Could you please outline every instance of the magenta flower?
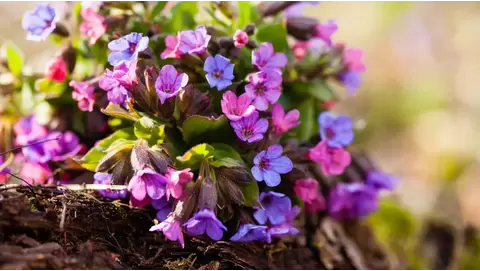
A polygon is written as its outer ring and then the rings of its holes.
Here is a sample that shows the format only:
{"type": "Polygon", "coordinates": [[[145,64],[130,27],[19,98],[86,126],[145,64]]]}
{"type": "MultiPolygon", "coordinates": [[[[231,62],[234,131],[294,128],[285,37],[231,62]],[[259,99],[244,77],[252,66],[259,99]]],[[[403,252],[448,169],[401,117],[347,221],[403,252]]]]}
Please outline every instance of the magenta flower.
{"type": "Polygon", "coordinates": [[[52,132],[48,135],[48,138],[59,138],[56,140],[54,140],[43,143],[45,149],[47,149],[51,156],[51,161],[63,161],[69,158],[74,156],[79,153],[82,147],[79,142],[78,137],[72,132],[68,131],[62,134],[61,132],[56,131],[52,132]]]}
{"type": "Polygon", "coordinates": [[[178,240],[178,241],[181,245],[183,249],[184,247],[184,239],[181,227],[181,223],[174,217],[173,213],[171,213],[166,220],[165,220],[158,224],[151,227],[149,231],[162,231],[165,236],[168,240],[174,241],[178,240]]]}
{"type": "Polygon", "coordinates": [[[263,134],[267,131],[268,127],[268,120],[264,118],[259,118],[259,114],[256,110],[248,116],[241,119],[237,121],[231,121],[230,123],[239,139],[246,142],[251,143],[259,141],[263,139],[263,134]]]}
{"type": "Polygon", "coordinates": [[[127,65],[132,61],[136,60],[138,56],[138,53],[143,51],[148,48],[149,38],[147,37],[142,37],[142,34],[133,32],[118,39],[113,41],[109,42],[108,47],[112,52],[108,55],[108,62],[113,66],[119,65],[123,62],[127,62],[127,65]]]}
{"type": "Polygon", "coordinates": [[[322,211],[326,209],[326,205],[325,198],[319,193],[317,197],[313,200],[309,202],[305,202],[305,209],[307,213],[316,213],[320,211],[322,211]]]}
{"type": "Polygon", "coordinates": [[[239,49],[242,48],[248,43],[249,39],[248,35],[245,31],[241,30],[236,30],[233,37],[234,42],[234,46],[239,49]]]}
{"type": "Polygon", "coordinates": [[[69,82],[69,86],[73,88],[72,96],[74,100],[78,101],[78,106],[80,110],[85,111],[92,112],[95,100],[94,87],[87,83],[83,82],[77,82],[73,80],[69,82]]]}
{"type": "Polygon", "coordinates": [[[58,56],[53,59],[47,63],[45,71],[45,77],[52,81],[55,81],[60,83],[64,81],[66,77],[67,71],[67,65],[61,56],[58,56]]]}
{"type": "Polygon", "coordinates": [[[271,237],[268,231],[268,227],[266,226],[262,226],[251,224],[244,224],[239,227],[239,228],[236,234],[231,237],[230,240],[236,242],[246,242],[259,241],[263,241],[267,243],[271,243],[271,237]]]}
{"type": "MultiPolygon", "coordinates": [[[[127,189],[116,190],[110,189],[102,189],[97,191],[103,196],[107,198],[114,199],[121,199],[126,198],[127,194],[127,189]]],[[[110,185],[111,183],[112,178],[112,174],[98,172],[94,174],[94,184],[99,184],[110,185]]]]}
{"type": "Polygon", "coordinates": [[[400,180],[397,178],[389,174],[383,172],[375,171],[370,171],[367,176],[366,180],[366,184],[371,187],[372,187],[378,191],[381,190],[393,190],[394,187],[398,184],[400,180]]]}
{"type": "Polygon", "coordinates": [[[178,170],[178,171],[173,168],[168,167],[168,172],[166,175],[168,182],[166,186],[166,196],[169,200],[171,195],[174,199],[178,199],[182,196],[183,192],[183,185],[187,183],[192,180],[194,175],[191,171],[190,173],[190,168],[187,168],[182,170],[178,170]]]}
{"type": "Polygon", "coordinates": [[[187,84],[189,79],[188,75],[184,73],[178,73],[173,65],[169,65],[163,66],[157,79],[155,85],[156,91],[162,104],[169,98],[174,97],[178,94],[180,90],[184,88],[187,84]]]}
{"type": "Polygon", "coordinates": [[[287,56],[283,53],[275,53],[272,44],[268,42],[263,42],[265,43],[260,44],[259,48],[255,51],[252,52],[252,64],[256,66],[260,71],[271,70],[276,70],[279,74],[281,69],[287,65],[288,61],[287,56]]]}
{"type": "Polygon", "coordinates": [[[318,184],[317,180],[310,178],[306,178],[304,179],[300,179],[296,180],[295,185],[293,189],[296,195],[300,197],[304,202],[311,202],[317,198],[319,194],[318,188],[318,184]]]}
{"type": "Polygon", "coordinates": [[[223,231],[226,231],[227,229],[219,219],[218,219],[213,211],[209,209],[204,209],[199,211],[191,218],[184,224],[189,235],[194,236],[201,235],[205,233],[213,240],[217,241],[221,239],[223,235],[223,231]]]}
{"type": "Polygon", "coordinates": [[[134,198],[138,201],[144,200],[147,196],[153,199],[158,199],[163,197],[166,193],[166,189],[165,187],[168,182],[168,179],[160,174],[156,173],[154,170],[147,166],[146,165],[143,169],[135,173],[128,185],[128,191],[130,191],[133,198],[134,198]]]}
{"type": "Polygon", "coordinates": [[[344,51],[344,53],[343,60],[347,67],[348,71],[353,71],[362,72],[366,70],[366,66],[363,63],[363,50],[361,49],[353,48],[349,48],[344,51]]]}
{"type": "Polygon", "coordinates": [[[272,129],[275,133],[282,134],[287,132],[288,130],[297,126],[301,123],[297,120],[299,120],[300,114],[298,110],[294,109],[290,111],[285,114],[283,107],[279,104],[274,104],[271,111],[272,117],[272,129]]]}
{"type": "Polygon", "coordinates": [[[131,61],[128,67],[124,62],[114,67],[113,71],[106,69],[105,73],[103,77],[99,82],[99,87],[107,91],[107,97],[110,102],[117,104],[123,105],[129,94],[129,90],[137,83],[137,77],[135,72],[136,68],[137,61],[131,61]]]}
{"type": "Polygon", "coordinates": [[[280,183],[281,179],[280,174],[285,174],[289,172],[293,169],[293,165],[291,160],[287,156],[282,156],[283,150],[281,145],[276,144],[271,146],[266,150],[262,151],[255,156],[254,161],[255,166],[251,169],[253,176],[258,182],[265,181],[266,185],[270,187],[275,187],[280,183]]]}
{"type": "Polygon", "coordinates": [[[83,23],[79,26],[81,34],[89,39],[89,44],[91,45],[95,44],[98,39],[104,34],[106,33],[107,27],[104,22],[105,18],[92,8],[83,8],[80,12],[83,19],[83,23]]]}
{"type": "Polygon", "coordinates": [[[23,117],[15,124],[13,128],[15,135],[15,145],[26,145],[44,138],[48,132],[46,127],[39,124],[32,115],[28,117],[23,117]]]}
{"type": "Polygon", "coordinates": [[[178,48],[179,48],[179,38],[176,36],[172,35],[168,35],[165,39],[165,43],[166,49],[161,53],[161,57],[162,59],[173,58],[180,58],[181,54],[181,53],[178,48]]]}
{"type": "Polygon", "coordinates": [[[251,104],[251,100],[249,96],[245,93],[241,95],[237,98],[237,96],[231,91],[226,91],[223,95],[221,102],[222,111],[230,121],[237,121],[244,117],[248,117],[255,111],[255,107],[251,104]]]}
{"type": "Polygon", "coordinates": [[[316,27],[316,36],[324,41],[327,45],[331,46],[332,45],[331,36],[337,31],[338,27],[334,20],[330,20],[323,24],[318,24],[316,27]]]}
{"type": "Polygon", "coordinates": [[[351,157],[350,153],[342,148],[328,146],[327,140],[322,140],[313,148],[309,150],[308,158],[315,162],[321,166],[322,173],[326,176],[334,175],[338,175],[342,174],[345,168],[349,165],[351,161],[351,157]]]}
{"type": "Polygon", "coordinates": [[[326,141],[330,147],[341,147],[349,145],[353,140],[354,137],[352,120],[347,115],[341,115],[337,116],[331,112],[325,111],[320,113],[318,118],[318,122],[320,126],[320,133],[321,139],[326,141]]]}
{"type": "Polygon", "coordinates": [[[50,5],[46,4],[38,4],[33,12],[30,11],[25,13],[22,20],[22,28],[27,31],[27,40],[36,41],[43,41],[54,31],[56,27],[56,23],[59,19],[54,9],[50,5]]]}
{"type": "Polygon", "coordinates": [[[339,220],[352,219],[366,216],[378,208],[377,194],[375,189],[359,182],[352,183],[340,183],[334,188],[329,191],[328,204],[329,214],[333,217],[339,220]]]}
{"type": "Polygon", "coordinates": [[[178,49],[181,53],[186,54],[203,54],[206,50],[209,42],[211,38],[211,36],[207,34],[206,28],[202,25],[197,26],[196,30],[191,30],[181,31],[179,34],[179,44],[178,49]]]}
{"type": "Polygon", "coordinates": [[[281,94],[282,77],[280,73],[269,71],[265,72],[261,72],[255,73],[249,76],[249,83],[245,87],[245,91],[249,97],[253,100],[253,104],[257,110],[264,111],[268,109],[269,103],[273,104],[277,102],[281,94]]]}
{"type": "Polygon", "coordinates": [[[220,91],[231,85],[234,78],[233,72],[234,64],[231,64],[229,59],[224,57],[218,53],[215,57],[209,56],[206,60],[204,64],[204,69],[207,73],[206,78],[211,88],[216,87],[220,91]]]}
{"type": "Polygon", "coordinates": [[[159,221],[163,221],[167,219],[169,214],[172,210],[173,204],[173,200],[168,200],[164,197],[161,198],[156,200],[152,200],[151,203],[153,208],[157,211],[156,216],[159,221]]]}
{"type": "Polygon", "coordinates": [[[283,194],[270,191],[268,192],[262,192],[259,197],[259,201],[263,208],[254,207],[255,211],[254,216],[258,223],[263,225],[267,223],[267,219],[271,224],[278,224],[282,223],[286,221],[286,214],[290,211],[291,207],[291,202],[289,198],[283,194]]]}

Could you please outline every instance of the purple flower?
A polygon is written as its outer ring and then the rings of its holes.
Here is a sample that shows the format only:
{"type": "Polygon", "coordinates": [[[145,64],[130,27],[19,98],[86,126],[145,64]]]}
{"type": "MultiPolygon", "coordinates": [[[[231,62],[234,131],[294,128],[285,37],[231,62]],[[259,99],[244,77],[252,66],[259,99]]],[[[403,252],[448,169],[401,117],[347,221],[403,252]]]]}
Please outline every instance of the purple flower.
{"type": "Polygon", "coordinates": [[[25,13],[22,20],[22,28],[27,31],[27,39],[33,41],[43,41],[53,32],[56,27],[56,22],[59,21],[55,11],[49,4],[38,4],[33,12],[30,11],[25,13]]]}
{"type": "Polygon", "coordinates": [[[172,208],[173,200],[167,200],[166,197],[162,197],[162,198],[154,200],[151,201],[152,207],[156,210],[157,210],[156,216],[159,221],[163,221],[167,219],[169,214],[172,210],[172,208]]]}
{"type": "Polygon", "coordinates": [[[293,165],[291,160],[287,157],[282,155],[283,149],[281,145],[276,144],[269,147],[268,149],[258,153],[254,159],[254,163],[255,165],[251,170],[254,177],[258,182],[265,181],[266,185],[270,187],[274,187],[278,185],[281,181],[280,174],[285,174],[289,172],[293,169],[293,165]]]}
{"type": "Polygon", "coordinates": [[[203,54],[206,50],[209,42],[211,38],[211,36],[207,34],[206,28],[202,25],[200,25],[195,30],[191,30],[181,31],[179,35],[179,44],[178,49],[181,53],[186,54],[203,54]]]}
{"type": "Polygon", "coordinates": [[[352,219],[366,216],[378,208],[377,193],[375,189],[362,183],[355,182],[353,183],[340,183],[330,191],[328,201],[329,214],[333,217],[339,220],[352,219]]]}
{"type": "Polygon", "coordinates": [[[164,65],[160,71],[158,78],[156,79],[155,86],[157,94],[162,104],[169,98],[174,97],[179,93],[179,91],[187,85],[189,78],[187,74],[183,73],[178,73],[173,65],[164,65]]]}
{"type": "Polygon", "coordinates": [[[349,117],[345,115],[341,115],[337,116],[331,112],[325,111],[320,114],[318,118],[318,122],[320,126],[320,135],[322,140],[326,140],[329,146],[334,147],[340,148],[349,145],[353,141],[354,135],[352,126],[352,121],[349,117]]]}
{"type": "Polygon", "coordinates": [[[25,145],[36,141],[45,137],[48,132],[46,127],[39,124],[32,115],[28,117],[23,117],[15,124],[13,129],[15,134],[15,144],[20,145],[25,145]]]}
{"type": "Polygon", "coordinates": [[[230,240],[236,242],[243,242],[260,241],[264,241],[268,243],[271,243],[271,237],[268,231],[268,227],[266,226],[260,226],[252,224],[244,224],[239,227],[239,228],[236,234],[231,237],[230,240]]]}
{"type": "Polygon", "coordinates": [[[276,72],[268,71],[266,72],[261,72],[255,73],[249,76],[249,83],[245,87],[245,91],[249,97],[253,100],[253,104],[257,110],[264,111],[268,109],[269,103],[273,104],[277,102],[281,94],[282,75],[276,72]]]}
{"type": "Polygon", "coordinates": [[[152,199],[160,199],[165,195],[166,191],[165,187],[168,182],[167,178],[155,172],[154,170],[147,166],[146,166],[141,170],[139,171],[133,176],[128,185],[128,190],[137,201],[141,201],[145,199],[147,195],[152,199]]]}
{"type": "Polygon", "coordinates": [[[247,94],[243,94],[238,97],[231,91],[226,91],[223,95],[221,102],[222,111],[230,121],[237,121],[252,114],[255,110],[255,107],[251,103],[251,99],[247,94]]]}
{"type": "Polygon", "coordinates": [[[137,81],[137,77],[135,72],[136,68],[137,61],[132,61],[128,67],[124,62],[119,65],[114,67],[113,71],[106,69],[104,76],[99,82],[99,87],[107,91],[107,96],[109,101],[115,104],[123,105],[125,101],[128,96],[129,91],[132,87],[137,81]]]}
{"type": "Polygon", "coordinates": [[[22,152],[25,157],[30,161],[36,163],[46,163],[52,159],[52,153],[43,145],[46,143],[39,143],[26,147],[22,148],[22,152]]]}
{"type": "Polygon", "coordinates": [[[337,31],[338,27],[334,20],[330,20],[323,24],[318,24],[316,27],[316,36],[324,41],[327,45],[331,46],[332,42],[331,40],[331,36],[337,31]]]}
{"type": "Polygon", "coordinates": [[[204,65],[204,69],[207,73],[206,78],[211,88],[216,87],[220,91],[231,85],[234,78],[233,72],[234,64],[230,64],[230,59],[226,58],[219,54],[215,55],[215,57],[209,56],[206,60],[204,65]]]}
{"type": "Polygon", "coordinates": [[[394,187],[399,183],[399,179],[389,174],[387,174],[383,172],[375,171],[370,171],[367,176],[366,181],[366,185],[372,187],[378,191],[383,189],[388,190],[393,190],[394,187]]]}
{"type": "Polygon", "coordinates": [[[287,65],[288,61],[287,56],[283,53],[275,53],[272,44],[268,42],[261,43],[257,50],[252,52],[252,64],[256,66],[260,71],[270,70],[274,70],[279,73],[281,69],[287,65]]]}
{"type": "MultiPolygon", "coordinates": [[[[126,197],[127,195],[127,189],[116,190],[110,189],[102,189],[97,191],[103,196],[107,198],[114,199],[122,199],[126,197]]],[[[94,184],[99,184],[110,185],[111,183],[112,178],[112,174],[98,172],[94,174],[94,184]]]]}
{"type": "Polygon", "coordinates": [[[268,127],[268,120],[264,118],[259,119],[259,114],[256,110],[247,117],[245,117],[237,121],[231,121],[230,123],[234,130],[238,138],[243,141],[250,143],[256,142],[263,139],[263,134],[267,131],[268,127]]]}
{"type": "Polygon", "coordinates": [[[73,80],[69,82],[69,86],[73,88],[72,97],[72,98],[78,102],[78,106],[80,110],[85,111],[92,112],[95,100],[94,87],[87,83],[83,82],[77,82],[73,80]]]}
{"type": "Polygon", "coordinates": [[[254,207],[256,210],[254,216],[258,223],[263,225],[267,223],[267,220],[269,220],[271,224],[280,224],[286,221],[286,215],[290,210],[292,208],[290,199],[283,194],[270,191],[268,192],[262,192],[259,197],[259,201],[264,209],[258,207],[254,207]]]}
{"type": "Polygon", "coordinates": [[[226,231],[227,229],[220,220],[218,220],[214,212],[209,209],[204,209],[199,211],[191,218],[184,224],[189,235],[194,236],[201,235],[205,233],[213,240],[217,241],[221,239],[223,235],[223,231],[226,231]]]}
{"type": "Polygon", "coordinates": [[[360,86],[362,82],[362,77],[361,79],[362,72],[354,71],[348,71],[339,75],[338,78],[345,85],[350,96],[356,95],[355,94],[357,90],[360,86]]]}
{"type": "Polygon", "coordinates": [[[49,134],[47,137],[52,139],[57,138],[57,140],[54,140],[43,143],[45,147],[51,155],[52,161],[62,161],[77,154],[81,150],[81,146],[78,137],[72,132],[68,131],[62,134],[61,132],[56,131],[49,134]]]}
{"type": "Polygon", "coordinates": [[[285,217],[285,221],[283,223],[272,225],[269,227],[268,231],[272,238],[273,237],[281,237],[287,235],[294,235],[299,233],[298,229],[296,229],[293,225],[293,221],[298,214],[300,213],[301,209],[299,206],[293,206],[293,207],[284,213],[285,217]]]}
{"type": "Polygon", "coordinates": [[[310,4],[310,5],[317,6],[319,3],[319,1],[301,1],[294,4],[293,4],[286,9],[285,8],[284,14],[286,18],[290,17],[301,16],[303,15],[303,8],[310,4]]]}
{"type": "Polygon", "coordinates": [[[170,214],[167,219],[156,225],[151,227],[149,231],[162,231],[167,239],[171,240],[172,241],[178,240],[182,247],[183,249],[184,247],[184,239],[181,227],[181,225],[180,221],[175,218],[172,212],[170,214]]]}
{"type": "Polygon", "coordinates": [[[118,39],[112,41],[108,44],[108,48],[112,51],[109,55],[108,58],[109,63],[113,66],[116,66],[124,62],[128,64],[132,61],[136,60],[138,56],[138,53],[144,51],[148,47],[149,39],[148,37],[142,37],[142,34],[133,32],[118,39]]]}

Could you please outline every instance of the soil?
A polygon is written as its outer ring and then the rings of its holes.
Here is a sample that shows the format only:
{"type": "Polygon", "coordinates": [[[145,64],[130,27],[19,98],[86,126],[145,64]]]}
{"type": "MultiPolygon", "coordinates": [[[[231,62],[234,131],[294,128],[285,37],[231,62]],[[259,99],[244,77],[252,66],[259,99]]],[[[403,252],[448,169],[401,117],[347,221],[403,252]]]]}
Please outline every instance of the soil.
{"type": "Polygon", "coordinates": [[[10,188],[0,186],[0,268],[5,269],[366,269],[389,269],[391,265],[385,250],[379,245],[369,228],[358,221],[349,221],[346,228],[331,218],[310,216],[304,218],[303,228],[298,236],[269,245],[257,243],[234,243],[226,241],[213,242],[204,237],[196,238],[186,237],[184,250],[178,243],[166,240],[160,232],[149,232],[155,216],[154,210],[134,208],[119,201],[112,201],[102,198],[93,191],[72,191],[53,186],[32,187],[22,186],[10,188]]]}

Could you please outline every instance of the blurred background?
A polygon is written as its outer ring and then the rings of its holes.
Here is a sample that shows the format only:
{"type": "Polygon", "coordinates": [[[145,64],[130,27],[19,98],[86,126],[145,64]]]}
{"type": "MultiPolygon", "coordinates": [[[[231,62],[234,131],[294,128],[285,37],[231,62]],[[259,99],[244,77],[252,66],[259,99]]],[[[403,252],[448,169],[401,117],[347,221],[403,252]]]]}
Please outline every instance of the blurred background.
{"type": "MultiPolygon", "coordinates": [[[[477,80],[480,69],[480,3],[467,2],[321,2],[318,6],[305,8],[305,14],[316,17],[323,21],[333,18],[338,22],[339,30],[333,37],[333,41],[344,41],[348,47],[356,47],[364,49],[367,68],[362,86],[355,97],[351,97],[340,103],[334,110],[347,113],[355,119],[358,130],[356,138],[359,147],[366,149],[380,168],[401,178],[402,182],[392,196],[416,217],[423,219],[440,216],[454,224],[480,226],[480,164],[480,88],[477,80]]],[[[25,51],[28,63],[33,69],[42,71],[44,63],[54,55],[53,47],[46,43],[33,43],[25,40],[20,21],[24,11],[35,7],[35,2],[2,2],[0,6],[3,21],[0,25],[0,43],[10,39],[25,51]]],[[[57,6],[68,4],[56,2],[57,6]]]]}

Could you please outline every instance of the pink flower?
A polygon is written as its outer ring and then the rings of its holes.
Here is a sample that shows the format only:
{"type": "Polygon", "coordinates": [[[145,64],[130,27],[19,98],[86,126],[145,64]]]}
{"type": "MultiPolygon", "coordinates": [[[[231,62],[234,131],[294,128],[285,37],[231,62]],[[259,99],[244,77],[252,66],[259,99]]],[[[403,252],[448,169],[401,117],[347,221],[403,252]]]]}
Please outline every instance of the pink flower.
{"type": "Polygon", "coordinates": [[[318,24],[316,27],[316,35],[323,40],[324,40],[330,47],[332,43],[331,39],[331,36],[337,31],[338,27],[334,20],[330,20],[323,24],[318,24]]]}
{"type": "Polygon", "coordinates": [[[179,38],[173,35],[169,35],[165,38],[165,42],[166,48],[161,54],[161,58],[163,59],[172,58],[180,58],[180,57],[182,53],[178,50],[179,46],[179,38]]]}
{"type": "Polygon", "coordinates": [[[94,8],[85,8],[80,11],[82,17],[84,21],[80,26],[80,33],[85,37],[89,38],[89,44],[92,45],[106,32],[107,27],[104,22],[105,18],[101,15],[97,13],[94,8]]]}
{"type": "Polygon", "coordinates": [[[366,70],[366,68],[364,64],[362,59],[363,57],[363,50],[361,49],[354,48],[350,48],[345,50],[344,55],[344,62],[346,65],[348,69],[348,71],[355,71],[362,72],[366,70]]]}
{"type": "Polygon", "coordinates": [[[274,53],[274,49],[272,44],[268,42],[261,43],[257,50],[252,52],[252,64],[256,66],[260,71],[269,70],[275,70],[278,72],[287,65],[288,61],[287,56],[283,53],[274,53]]]}
{"type": "Polygon", "coordinates": [[[78,106],[80,110],[85,111],[92,112],[93,110],[94,102],[95,100],[94,87],[84,82],[77,82],[73,80],[68,85],[74,89],[72,95],[73,99],[77,101],[78,101],[78,106]]]}
{"type": "Polygon", "coordinates": [[[24,162],[22,166],[22,168],[20,172],[20,176],[26,181],[31,184],[42,184],[46,183],[48,179],[52,177],[53,172],[52,171],[47,164],[36,163],[28,162],[24,162]]]}
{"type": "Polygon", "coordinates": [[[255,111],[255,107],[251,103],[251,98],[247,94],[243,94],[238,97],[231,91],[226,91],[223,95],[221,102],[222,111],[230,121],[237,121],[244,117],[247,117],[255,111]]]}
{"type": "Polygon", "coordinates": [[[187,30],[179,32],[179,46],[178,48],[181,53],[186,54],[203,54],[206,50],[211,37],[212,36],[208,35],[205,26],[201,25],[197,26],[196,30],[187,30]]]}
{"type": "Polygon", "coordinates": [[[294,55],[297,60],[301,60],[302,59],[307,55],[309,46],[309,42],[301,41],[297,41],[292,48],[293,55],[294,55]]]}
{"type": "Polygon", "coordinates": [[[317,198],[319,193],[318,188],[318,184],[317,180],[311,178],[307,178],[305,179],[300,179],[296,180],[295,184],[294,189],[295,194],[301,198],[304,202],[311,202],[317,198]]]}
{"type": "Polygon", "coordinates": [[[183,185],[187,183],[192,180],[194,175],[191,171],[190,173],[190,168],[183,169],[178,171],[173,168],[169,167],[166,176],[168,180],[166,187],[166,192],[167,200],[170,200],[170,194],[173,198],[178,199],[182,196],[183,192],[183,185]]]}
{"type": "Polygon", "coordinates": [[[306,212],[310,213],[314,213],[325,210],[326,208],[326,202],[324,197],[320,194],[318,194],[318,195],[315,199],[310,202],[305,202],[305,208],[306,212]]]}
{"type": "Polygon", "coordinates": [[[326,140],[322,140],[321,142],[317,144],[314,148],[310,149],[308,156],[311,160],[319,164],[324,175],[328,176],[333,175],[338,175],[342,174],[345,168],[349,165],[351,161],[351,157],[350,153],[342,148],[334,147],[329,147],[326,140]]]}
{"type": "Polygon", "coordinates": [[[248,96],[253,100],[253,104],[257,110],[264,111],[268,109],[269,103],[273,104],[277,102],[281,94],[281,90],[282,78],[281,74],[274,71],[263,71],[250,75],[249,79],[249,83],[245,87],[245,91],[248,96]]]}
{"type": "Polygon", "coordinates": [[[183,249],[184,247],[184,239],[181,227],[181,225],[180,221],[176,220],[174,217],[173,213],[170,213],[166,220],[150,228],[150,231],[162,231],[166,238],[172,241],[178,240],[182,247],[183,249]]]}
{"type": "Polygon", "coordinates": [[[59,82],[63,82],[65,79],[67,71],[67,66],[65,62],[60,55],[48,62],[45,71],[45,75],[49,80],[59,82]]]}
{"type": "Polygon", "coordinates": [[[155,83],[156,92],[160,100],[161,104],[162,104],[169,98],[177,96],[180,90],[184,88],[187,84],[189,79],[188,75],[185,73],[178,73],[173,65],[167,65],[163,66],[155,83]]]}
{"type": "Polygon", "coordinates": [[[247,44],[249,40],[248,36],[246,32],[241,30],[236,30],[236,31],[233,37],[235,47],[238,48],[242,48],[247,44]]]}
{"type": "Polygon", "coordinates": [[[273,131],[279,134],[282,134],[286,132],[290,129],[299,125],[299,121],[298,120],[300,116],[299,110],[295,109],[294,109],[290,111],[286,114],[283,108],[280,104],[274,104],[272,108],[272,119],[273,131]]]}
{"type": "Polygon", "coordinates": [[[267,131],[268,127],[268,123],[267,119],[263,118],[259,118],[259,114],[256,110],[252,114],[237,121],[231,121],[230,123],[234,130],[238,138],[243,141],[250,143],[256,142],[262,140],[264,136],[263,134],[267,131]]]}

